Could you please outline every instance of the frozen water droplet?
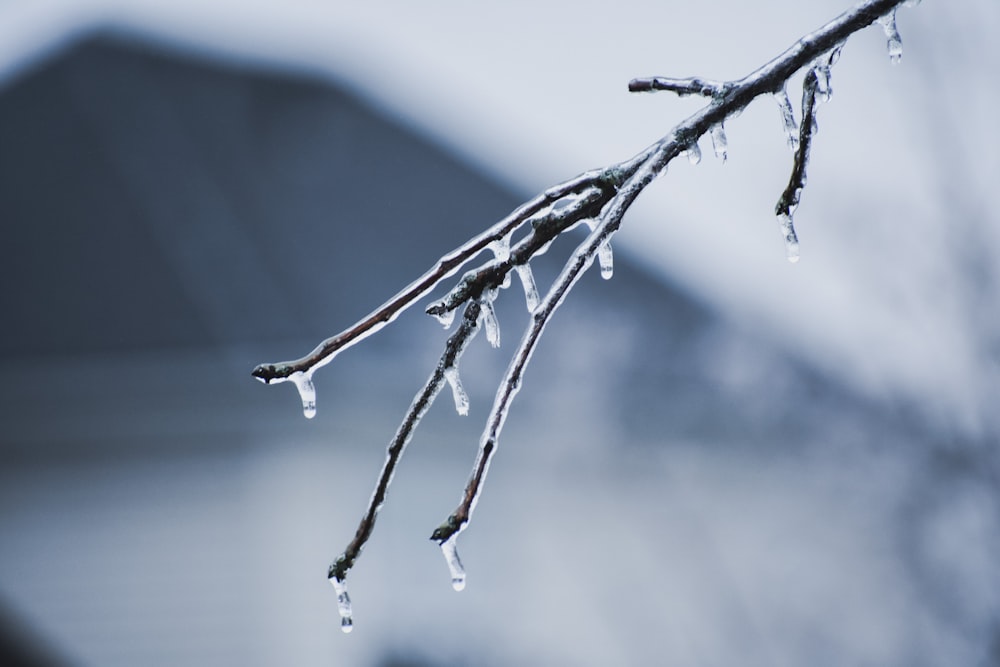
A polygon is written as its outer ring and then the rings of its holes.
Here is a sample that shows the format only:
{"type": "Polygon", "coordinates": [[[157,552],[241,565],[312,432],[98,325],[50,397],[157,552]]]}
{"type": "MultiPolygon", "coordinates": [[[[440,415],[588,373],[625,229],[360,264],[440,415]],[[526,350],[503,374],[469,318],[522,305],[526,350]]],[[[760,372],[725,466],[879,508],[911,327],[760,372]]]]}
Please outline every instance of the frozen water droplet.
{"type": "Polygon", "coordinates": [[[882,25],[887,41],[887,47],[891,63],[897,64],[901,61],[902,53],[902,42],[901,37],[896,25],[896,10],[895,8],[877,20],[882,25]]]}
{"type": "Polygon", "coordinates": [[[489,294],[482,299],[481,304],[481,314],[488,342],[495,348],[500,347],[500,334],[499,325],[493,304],[496,293],[492,289],[489,294]]]}
{"type": "MultiPolygon", "coordinates": [[[[597,258],[602,278],[606,280],[610,279],[613,275],[613,252],[609,239],[598,248],[597,258]]],[[[597,226],[597,220],[587,218],[584,222],[592,232],[597,226]]]]}
{"type": "Polygon", "coordinates": [[[341,617],[341,628],[344,633],[350,633],[353,629],[352,607],[350,598],[347,592],[345,583],[332,576],[329,580],[336,592],[337,596],[338,611],[341,617]]]}
{"type": "Polygon", "coordinates": [[[525,293],[526,305],[529,313],[533,313],[537,308],[540,302],[539,295],[531,268],[527,263],[515,266],[515,268],[521,281],[525,293]]]}
{"type": "Polygon", "coordinates": [[[827,59],[827,62],[830,67],[836,65],[840,58],[842,50],[844,46],[845,42],[841,42],[831,50],[827,59]]]}
{"type": "Polygon", "coordinates": [[[296,372],[290,375],[288,379],[295,384],[302,401],[304,416],[309,419],[313,418],[316,413],[316,394],[311,371],[305,372],[296,372]]]}
{"type": "Polygon", "coordinates": [[[798,262],[800,257],[799,242],[794,227],[792,215],[783,213],[778,216],[780,232],[785,244],[786,256],[789,262],[794,263],[798,262]]]}
{"type": "Polygon", "coordinates": [[[790,100],[786,89],[783,87],[779,92],[774,93],[774,97],[779,107],[782,118],[783,126],[788,144],[791,150],[794,151],[798,149],[798,130],[790,100]]]}
{"type": "Polygon", "coordinates": [[[613,252],[609,240],[599,247],[598,252],[598,260],[601,276],[604,280],[608,280],[612,278],[614,269],[613,264],[613,252]]]}
{"type": "Polygon", "coordinates": [[[912,8],[917,6],[920,4],[921,0],[906,0],[903,2],[903,6],[908,8],[912,8]]]}
{"type": "Polygon", "coordinates": [[[431,315],[446,329],[450,328],[454,320],[456,311],[453,309],[438,313],[436,312],[431,315]]]}
{"type": "MultiPolygon", "coordinates": [[[[494,254],[495,259],[499,262],[505,262],[509,260],[510,256],[510,247],[511,235],[509,234],[502,238],[492,242],[487,246],[494,254]]],[[[511,284],[511,278],[509,272],[504,274],[503,281],[499,287],[506,290],[511,284]]]]}
{"type": "Polygon", "coordinates": [[[813,71],[816,77],[816,92],[819,100],[825,103],[830,101],[832,95],[830,66],[824,63],[820,63],[814,67],[813,71]]]}
{"type": "Polygon", "coordinates": [[[501,262],[509,260],[510,254],[510,237],[509,235],[489,243],[488,247],[493,252],[496,259],[501,262]]]}
{"type": "Polygon", "coordinates": [[[699,164],[702,157],[700,147],[697,141],[693,141],[684,152],[688,159],[690,164],[695,165],[699,164]]]}
{"type": "Polygon", "coordinates": [[[444,377],[448,382],[452,390],[456,410],[459,415],[467,415],[469,411],[470,403],[468,395],[462,385],[457,367],[452,366],[444,370],[444,377]]]}
{"type": "Polygon", "coordinates": [[[461,591],[465,588],[466,582],[466,575],[465,570],[458,555],[456,542],[457,538],[457,533],[440,544],[440,546],[450,572],[452,579],[452,586],[455,591],[461,591]]]}
{"type": "Polygon", "coordinates": [[[723,123],[720,122],[710,128],[710,135],[713,147],[713,151],[716,157],[722,159],[724,163],[727,158],[727,139],[723,123]]]}

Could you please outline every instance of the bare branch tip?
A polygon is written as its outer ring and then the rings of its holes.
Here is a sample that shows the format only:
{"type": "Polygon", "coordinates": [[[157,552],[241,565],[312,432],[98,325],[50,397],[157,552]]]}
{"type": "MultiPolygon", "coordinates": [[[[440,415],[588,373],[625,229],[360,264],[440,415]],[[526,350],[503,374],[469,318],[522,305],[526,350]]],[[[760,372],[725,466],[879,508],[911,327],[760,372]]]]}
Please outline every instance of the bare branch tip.
{"type": "Polygon", "coordinates": [[[630,92],[649,92],[664,91],[673,92],[680,96],[697,95],[710,98],[716,98],[724,94],[729,89],[729,84],[703,79],[698,77],[676,78],[655,76],[646,78],[637,78],[630,81],[628,87],[630,92]]]}
{"type": "Polygon", "coordinates": [[[461,523],[456,515],[452,514],[440,525],[433,531],[429,539],[438,543],[439,546],[457,534],[461,527],[461,523]]]}
{"type": "Polygon", "coordinates": [[[292,373],[291,369],[288,365],[282,364],[278,365],[274,364],[260,364],[253,369],[251,375],[265,384],[270,384],[273,382],[286,379],[292,373]]]}

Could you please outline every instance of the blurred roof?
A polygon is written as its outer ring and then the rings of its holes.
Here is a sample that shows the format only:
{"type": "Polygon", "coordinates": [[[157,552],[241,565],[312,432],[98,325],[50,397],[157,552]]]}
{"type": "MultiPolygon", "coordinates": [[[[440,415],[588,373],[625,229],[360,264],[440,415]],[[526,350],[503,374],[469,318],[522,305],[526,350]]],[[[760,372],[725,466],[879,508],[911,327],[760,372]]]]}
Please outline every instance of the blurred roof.
{"type": "MultiPolygon", "coordinates": [[[[764,99],[729,124],[730,158],[725,166],[707,159],[697,170],[681,164],[640,198],[619,238],[619,246],[726,317],[761,333],[873,400],[905,401],[939,426],[982,438],[996,429],[990,397],[1000,391],[995,352],[1000,320],[987,305],[1000,293],[1000,279],[992,269],[1000,252],[1000,226],[986,196],[999,170],[997,152],[980,148],[996,143],[994,88],[980,84],[1000,68],[1000,55],[988,45],[1000,26],[1000,8],[991,0],[976,0],[972,6],[935,2],[899,13],[906,54],[900,67],[890,67],[878,27],[853,37],[834,73],[835,99],[820,110],[821,132],[799,216],[804,258],[797,267],[786,266],[771,212],[790,165],[773,107],[764,99]]],[[[0,6],[0,75],[9,79],[60,46],[96,29],[111,29],[235,63],[306,72],[329,79],[495,177],[522,198],[585,169],[627,157],[658,137],[697,103],[658,96],[636,98],[625,93],[625,81],[636,75],[739,77],[844,9],[844,2],[689,3],[636,0],[617,4],[612,22],[604,8],[556,1],[470,7],[456,0],[441,0],[432,4],[291,2],[111,0],[15,0],[0,6]]]]}

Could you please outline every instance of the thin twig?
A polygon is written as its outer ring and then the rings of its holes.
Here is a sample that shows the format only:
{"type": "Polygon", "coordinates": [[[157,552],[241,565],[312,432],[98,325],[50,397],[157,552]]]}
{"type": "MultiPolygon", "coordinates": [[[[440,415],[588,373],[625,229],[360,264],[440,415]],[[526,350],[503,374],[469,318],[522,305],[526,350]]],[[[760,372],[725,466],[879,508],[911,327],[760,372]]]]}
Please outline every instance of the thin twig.
{"type": "Polygon", "coordinates": [[[379,512],[386,498],[395,469],[418,424],[429,409],[443,386],[447,369],[456,368],[463,353],[479,329],[480,303],[474,300],[468,303],[461,324],[448,340],[438,364],[422,388],[416,395],[409,409],[387,449],[386,458],[364,515],[359,524],[355,536],[342,553],[329,567],[328,578],[343,582],[371,535],[379,512]]]}
{"type": "Polygon", "coordinates": [[[798,149],[795,154],[793,168],[787,185],[777,203],[775,210],[776,215],[791,215],[799,203],[802,191],[806,183],[806,171],[813,137],[815,133],[815,115],[817,80],[815,73],[811,71],[806,76],[803,83],[803,113],[799,133],[798,149]]]}
{"type": "Polygon", "coordinates": [[[802,119],[799,129],[798,142],[792,170],[788,182],[775,207],[775,213],[780,219],[781,231],[785,241],[789,259],[795,262],[798,258],[798,239],[794,228],[793,215],[800,202],[801,195],[806,183],[806,170],[813,138],[816,128],[815,109],[816,105],[817,77],[813,69],[806,74],[803,84],[802,119]]]}
{"type": "Polygon", "coordinates": [[[638,78],[629,81],[628,88],[630,92],[645,92],[668,91],[676,93],[680,96],[697,95],[712,98],[723,93],[727,84],[695,77],[681,79],[656,76],[658,77],[638,78]]]}

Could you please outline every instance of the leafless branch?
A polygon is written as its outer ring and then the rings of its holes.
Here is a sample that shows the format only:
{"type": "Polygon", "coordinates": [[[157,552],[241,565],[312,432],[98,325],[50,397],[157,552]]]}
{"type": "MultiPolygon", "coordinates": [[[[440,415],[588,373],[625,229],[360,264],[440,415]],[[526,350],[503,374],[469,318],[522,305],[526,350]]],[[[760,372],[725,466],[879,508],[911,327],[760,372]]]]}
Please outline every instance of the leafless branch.
{"type": "Polygon", "coordinates": [[[452,369],[456,369],[462,354],[479,329],[480,307],[479,301],[472,301],[467,304],[462,323],[446,343],[445,350],[438,364],[424,385],[415,397],[387,450],[386,460],[381,471],[366,512],[359,525],[355,537],[331,566],[328,573],[328,578],[344,579],[373,531],[378,512],[385,500],[395,468],[421,419],[430,408],[452,369]]]}
{"type": "Polygon", "coordinates": [[[815,127],[816,75],[811,71],[806,75],[803,85],[803,116],[792,171],[787,185],[776,205],[775,212],[779,219],[788,258],[793,261],[797,261],[799,254],[799,245],[793,222],[793,214],[799,203],[806,180],[806,169],[815,127]]]}
{"type": "Polygon", "coordinates": [[[630,81],[628,87],[630,92],[644,92],[667,91],[676,93],[680,96],[697,95],[712,98],[717,97],[725,91],[725,83],[707,80],[695,77],[680,79],[661,77],[651,77],[647,78],[637,78],[630,81]]]}
{"type": "Polygon", "coordinates": [[[806,168],[815,131],[816,100],[829,98],[829,71],[847,37],[879,20],[886,31],[891,60],[897,61],[902,48],[895,22],[895,8],[915,0],[865,0],[813,33],[804,36],[776,58],[739,80],[720,82],[697,78],[650,77],[629,82],[630,91],[666,91],[709,98],[706,106],[673,128],[670,133],[628,160],[576,176],[536,196],[489,229],[441,258],[432,268],[366,317],[318,346],[299,360],[259,365],[252,374],[266,384],[291,381],[298,387],[307,417],[316,409],[311,373],[330,362],[336,354],[381,329],[487,249],[494,257],[466,272],[448,292],[425,309],[448,327],[458,307],[465,306],[462,322],[448,340],[437,366],[416,396],[391,442],[367,510],[352,541],[330,567],[328,576],[337,591],[344,630],[351,629],[351,608],[344,581],[371,535],[398,461],[418,424],[447,381],[451,385],[457,410],[463,413],[469,405],[457,373],[461,355],[480,328],[485,328],[491,344],[500,344],[492,302],[513,271],[522,279],[530,320],[501,381],[483,431],[475,463],[458,506],[430,537],[441,545],[457,591],[464,587],[465,577],[457,552],[456,537],[467,527],[478,500],[512,402],[522,384],[524,372],[547,323],[584,272],[597,260],[605,277],[611,277],[610,241],[635,199],[681,153],[699,158],[698,140],[708,132],[718,157],[726,159],[724,123],[761,95],[775,95],[795,157],[789,181],[776,206],[790,260],[798,258],[798,243],[791,220],[806,182],[806,168]],[[558,236],[582,223],[590,228],[542,299],[538,298],[529,262],[544,252],[558,236]],[[785,91],[788,80],[807,67],[803,85],[802,122],[798,129],[785,91]],[[513,234],[523,229],[527,232],[512,244],[513,234]]]}

